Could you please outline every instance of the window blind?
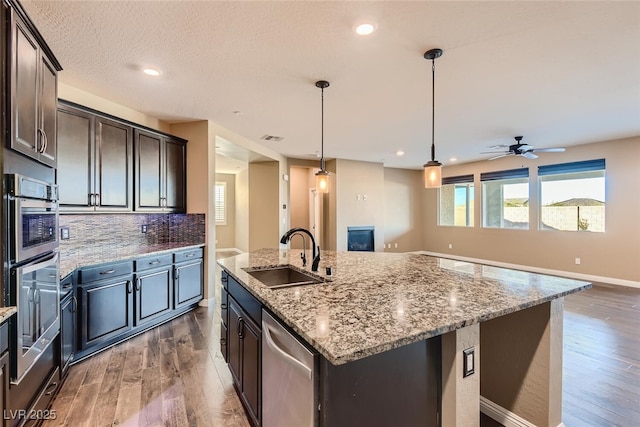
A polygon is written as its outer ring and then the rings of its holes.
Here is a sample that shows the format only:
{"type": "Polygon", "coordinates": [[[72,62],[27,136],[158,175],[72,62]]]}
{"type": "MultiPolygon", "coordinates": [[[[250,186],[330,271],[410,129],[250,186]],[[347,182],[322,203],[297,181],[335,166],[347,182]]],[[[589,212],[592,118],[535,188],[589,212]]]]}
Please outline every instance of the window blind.
{"type": "Polygon", "coordinates": [[[590,160],[550,165],[540,166],[538,168],[538,176],[552,175],[566,173],[585,172],[601,170],[605,170],[605,159],[599,159],[595,160],[590,160]]]}
{"type": "Polygon", "coordinates": [[[519,168],[517,169],[481,173],[481,181],[490,181],[507,179],[518,178],[529,178],[529,168],[519,168]]]}
{"type": "Polygon", "coordinates": [[[215,219],[216,223],[226,223],[226,217],[226,183],[215,183],[215,195],[214,199],[215,207],[215,219]]]}
{"type": "Polygon", "coordinates": [[[469,183],[473,183],[474,179],[474,175],[472,174],[468,174],[470,175],[465,175],[449,177],[444,177],[442,180],[442,185],[454,184],[469,183]]]}

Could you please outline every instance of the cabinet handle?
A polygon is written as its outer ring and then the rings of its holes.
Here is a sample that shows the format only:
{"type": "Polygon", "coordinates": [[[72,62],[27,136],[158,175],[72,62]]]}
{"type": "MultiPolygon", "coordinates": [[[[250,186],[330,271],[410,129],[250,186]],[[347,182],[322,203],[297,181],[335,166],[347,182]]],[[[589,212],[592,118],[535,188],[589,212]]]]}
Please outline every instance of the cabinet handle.
{"type": "Polygon", "coordinates": [[[243,339],[244,337],[243,332],[244,326],[243,328],[244,323],[244,319],[241,317],[239,317],[238,322],[238,335],[240,339],[243,339]]]}
{"type": "Polygon", "coordinates": [[[177,280],[179,279],[179,271],[176,267],[174,270],[174,279],[177,280]]]}
{"type": "Polygon", "coordinates": [[[115,273],[116,270],[115,269],[111,269],[109,270],[100,272],[99,274],[101,275],[105,275],[115,273]]]}
{"type": "Polygon", "coordinates": [[[43,144],[41,147],[40,153],[44,153],[46,150],[48,146],[48,138],[46,133],[43,129],[42,131],[43,139],[43,144]]]}
{"type": "Polygon", "coordinates": [[[77,311],[77,306],[78,304],[77,299],[74,295],[72,298],[72,313],[76,313],[77,311]]]}
{"type": "Polygon", "coordinates": [[[133,289],[132,282],[128,280],[127,283],[127,293],[131,294],[132,292],[133,294],[133,289]]]}
{"type": "Polygon", "coordinates": [[[196,255],[195,253],[189,253],[185,255],[185,259],[186,258],[192,257],[196,255]]]}
{"type": "Polygon", "coordinates": [[[59,382],[52,382],[46,389],[51,391],[48,391],[44,394],[48,396],[54,393],[57,387],[58,383],[59,382]],[[51,389],[53,390],[50,390],[51,389]]]}
{"type": "Polygon", "coordinates": [[[155,260],[150,262],[149,261],[149,265],[153,265],[161,263],[160,262],[159,260],[155,260]]]}
{"type": "Polygon", "coordinates": [[[221,309],[224,310],[228,309],[227,308],[227,304],[222,303],[221,305],[221,309]]]}
{"type": "Polygon", "coordinates": [[[135,289],[136,291],[140,291],[141,287],[141,283],[140,285],[141,280],[140,278],[136,278],[135,289]]]}
{"type": "Polygon", "coordinates": [[[95,206],[99,206],[100,204],[100,195],[99,193],[95,193],[95,206]]]}
{"type": "Polygon", "coordinates": [[[89,206],[95,206],[95,194],[93,193],[89,193],[89,206]]]}
{"type": "Polygon", "coordinates": [[[228,281],[228,277],[225,275],[224,274],[221,278],[221,281],[226,283],[228,281]]]}
{"type": "Polygon", "coordinates": [[[44,131],[40,128],[35,129],[37,133],[37,137],[35,142],[34,151],[38,153],[42,153],[43,152],[42,147],[44,147],[44,131]],[[42,143],[39,142],[42,141],[42,143]]]}
{"type": "Polygon", "coordinates": [[[221,338],[220,341],[221,345],[226,345],[226,340],[225,338],[221,338]]]}

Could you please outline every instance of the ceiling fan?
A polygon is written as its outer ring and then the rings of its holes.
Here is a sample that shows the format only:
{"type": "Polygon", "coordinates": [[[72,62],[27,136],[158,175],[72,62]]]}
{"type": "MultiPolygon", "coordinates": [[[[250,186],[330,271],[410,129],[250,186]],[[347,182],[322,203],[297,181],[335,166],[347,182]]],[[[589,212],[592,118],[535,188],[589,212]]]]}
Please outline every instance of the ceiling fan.
{"type": "Polygon", "coordinates": [[[533,153],[546,152],[564,152],[566,148],[546,148],[536,149],[531,145],[520,143],[524,136],[515,136],[516,144],[510,145],[499,145],[490,148],[509,148],[505,151],[499,152],[484,152],[481,154],[497,154],[497,155],[488,159],[489,160],[494,160],[505,156],[518,155],[530,159],[534,159],[539,157],[533,153]]]}

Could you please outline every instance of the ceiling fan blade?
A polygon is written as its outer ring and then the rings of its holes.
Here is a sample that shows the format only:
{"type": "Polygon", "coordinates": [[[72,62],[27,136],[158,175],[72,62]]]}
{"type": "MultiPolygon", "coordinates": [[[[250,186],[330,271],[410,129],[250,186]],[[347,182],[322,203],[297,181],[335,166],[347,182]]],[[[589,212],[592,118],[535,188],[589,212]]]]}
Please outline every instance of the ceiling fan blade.
{"type": "Polygon", "coordinates": [[[507,153],[504,153],[490,158],[487,160],[494,160],[503,157],[513,155],[512,151],[507,153]]]}
{"type": "Polygon", "coordinates": [[[522,156],[529,159],[533,159],[538,158],[538,156],[534,154],[530,151],[525,151],[527,152],[524,152],[520,155],[522,156]]]}
{"type": "Polygon", "coordinates": [[[559,147],[555,148],[547,148],[535,149],[532,151],[537,152],[564,152],[567,150],[564,148],[559,147]]]}
{"type": "Polygon", "coordinates": [[[506,154],[511,153],[508,151],[486,151],[484,152],[479,153],[481,154],[506,154]]]}

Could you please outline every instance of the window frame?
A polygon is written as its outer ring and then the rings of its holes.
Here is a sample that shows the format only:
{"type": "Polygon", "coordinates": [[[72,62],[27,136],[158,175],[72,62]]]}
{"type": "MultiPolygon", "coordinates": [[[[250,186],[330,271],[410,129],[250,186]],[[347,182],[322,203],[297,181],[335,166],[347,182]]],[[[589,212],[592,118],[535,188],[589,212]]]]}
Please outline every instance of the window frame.
{"type": "Polygon", "coordinates": [[[475,227],[475,198],[477,193],[475,187],[474,176],[473,174],[463,175],[443,178],[441,187],[438,193],[438,210],[437,225],[444,227],[452,227],[471,228],[475,227]],[[454,205],[453,224],[443,224],[441,215],[442,211],[442,188],[446,185],[454,185],[454,205]],[[455,185],[459,185],[463,183],[466,187],[466,225],[459,225],[455,224],[455,185]],[[470,199],[469,187],[473,190],[473,199],[470,199]]]}
{"type": "MultiPolygon", "coordinates": [[[[531,187],[529,169],[528,167],[480,173],[481,193],[481,219],[480,223],[481,228],[507,230],[516,230],[527,231],[531,229],[531,187]],[[507,180],[526,180],[527,188],[527,218],[526,227],[511,227],[486,225],[487,215],[487,193],[485,184],[494,181],[505,181],[507,180]]],[[[504,197],[502,203],[502,212],[504,213],[504,197]]],[[[504,214],[501,223],[504,224],[504,214]]],[[[519,183],[525,184],[524,181],[519,183]]]]}
{"type": "MultiPolygon", "coordinates": [[[[605,233],[606,229],[606,163],[605,159],[596,159],[590,160],[538,166],[538,230],[546,232],[582,232],[605,233]],[[552,182],[552,179],[547,179],[547,177],[557,177],[564,176],[564,179],[559,179],[556,181],[582,179],[589,179],[585,175],[581,178],[577,177],[578,174],[591,173],[601,172],[604,186],[603,215],[603,219],[602,230],[595,230],[581,229],[579,225],[576,230],[570,229],[557,229],[550,226],[544,226],[543,221],[543,215],[542,211],[545,206],[543,204],[543,182],[552,182]],[[575,178],[569,176],[573,174],[577,174],[575,178]]],[[[577,212],[577,224],[580,222],[579,206],[577,212]]]]}
{"type": "Polygon", "coordinates": [[[214,199],[215,225],[227,225],[227,183],[223,181],[216,181],[214,189],[214,199]],[[222,212],[223,218],[219,220],[218,217],[218,204],[219,206],[218,189],[219,187],[223,189],[222,200],[222,212]]]}

